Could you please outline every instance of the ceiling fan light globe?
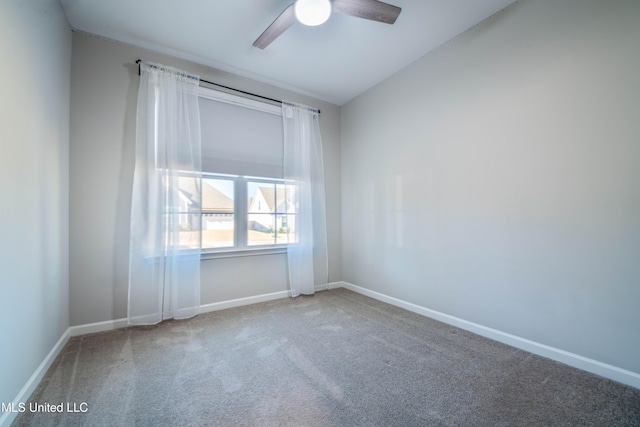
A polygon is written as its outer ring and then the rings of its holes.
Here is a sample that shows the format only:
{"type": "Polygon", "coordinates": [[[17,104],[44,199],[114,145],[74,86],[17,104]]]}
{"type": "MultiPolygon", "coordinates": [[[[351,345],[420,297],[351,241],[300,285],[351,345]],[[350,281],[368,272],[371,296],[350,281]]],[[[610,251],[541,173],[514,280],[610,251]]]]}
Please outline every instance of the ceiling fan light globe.
{"type": "Polygon", "coordinates": [[[328,0],[295,0],[294,9],[296,19],[301,23],[308,26],[317,26],[326,22],[331,14],[331,2],[328,0]]]}

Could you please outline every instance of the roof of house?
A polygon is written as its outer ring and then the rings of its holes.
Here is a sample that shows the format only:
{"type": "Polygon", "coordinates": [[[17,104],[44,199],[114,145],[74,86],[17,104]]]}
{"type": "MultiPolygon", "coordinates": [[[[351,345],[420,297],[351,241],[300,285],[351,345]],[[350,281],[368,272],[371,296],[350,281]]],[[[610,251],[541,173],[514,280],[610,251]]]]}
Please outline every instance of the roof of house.
{"type": "MultiPolygon", "coordinates": [[[[202,213],[233,213],[234,209],[234,203],[233,199],[229,197],[204,180],[202,180],[202,186],[201,190],[202,198],[202,213]]],[[[195,201],[193,195],[196,194],[195,182],[191,179],[180,179],[180,191],[186,198],[193,202],[195,201]]]]}
{"type": "MultiPolygon", "coordinates": [[[[277,207],[281,207],[284,202],[285,204],[285,192],[283,188],[279,188],[276,192],[274,186],[261,186],[257,188],[256,192],[261,192],[268,206],[270,212],[275,212],[277,207]]],[[[285,210],[279,209],[280,212],[284,213],[287,209],[283,209],[285,210]]],[[[290,199],[288,202],[290,203],[290,199]]]]}
{"type": "Polygon", "coordinates": [[[214,187],[203,180],[202,183],[202,212],[208,212],[212,211],[221,212],[227,212],[232,213],[234,210],[234,201],[229,197],[214,187]]]}

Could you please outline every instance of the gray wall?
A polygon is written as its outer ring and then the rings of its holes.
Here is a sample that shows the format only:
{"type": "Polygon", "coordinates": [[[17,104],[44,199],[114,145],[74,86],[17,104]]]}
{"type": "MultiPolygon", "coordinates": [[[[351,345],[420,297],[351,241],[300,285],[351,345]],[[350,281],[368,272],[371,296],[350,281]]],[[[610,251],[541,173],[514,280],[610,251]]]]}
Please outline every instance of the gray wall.
{"type": "Polygon", "coordinates": [[[622,368],[640,373],[640,82],[640,1],[539,0],[521,1],[460,36],[344,106],[341,114],[343,223],[343,280],[348,282],[431,309],[622,368]]]}
{"type": "Polygon", "coordinates": [[[0,249],[0,322],[3,342],[0,347],[0,402],[9,403],[13,400],[68,327],[68,194],[69,110],[71,35],[64,15],[57,0],[3,0],[0,4],[0,100],[0,249]]]}
{"type": "MultiPolygon", "coordinates": [[[[142,59],[174,66],[198,74],[204,79],[270,97],[300,102],[320,108],[326,173],[327,208],[331,282],[340,280],[341,265],[340,212],[339,107],[237,76],[128,45],[81,33],[73,33],[73,44],[71,103],[70,214],[70,321],[72,326],[126,317],[128,276],[128,227],[132,179],[136,99],[139,80],[136,59],[142,59]]],[[[202,304],[287,290],[286,254],[207,260],[202,263],[202,304]]]]}

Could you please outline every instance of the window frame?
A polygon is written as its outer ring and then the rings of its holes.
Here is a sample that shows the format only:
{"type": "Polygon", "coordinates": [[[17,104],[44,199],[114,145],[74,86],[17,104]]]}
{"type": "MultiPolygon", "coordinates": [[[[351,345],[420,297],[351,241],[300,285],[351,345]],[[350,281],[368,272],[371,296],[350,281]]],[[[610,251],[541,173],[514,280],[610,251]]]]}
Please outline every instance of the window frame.
{"type": "MultiPolygon", "coordinates": [[[[248,245],[248,217],[249,213],[248,198],[248,182],[254,182],[272,184],[290,185],[286,180],[279,178],[256,177],[239,175],[222,174],[218,174],[207,172],[202,172],[202,179],[221,179],[233,181],[234,185],[234,245],[230,247],[201,248],[202,258],[206,259],[261,255],[281,253],[286,253],[288,246],[293,243],[276,243],[269,245],[248,245]]],[[[201,218],[204,218],[204,214],[201,214],[201,218]]],[[[274,211],[273,215],[277,215],[274,211]]]]}

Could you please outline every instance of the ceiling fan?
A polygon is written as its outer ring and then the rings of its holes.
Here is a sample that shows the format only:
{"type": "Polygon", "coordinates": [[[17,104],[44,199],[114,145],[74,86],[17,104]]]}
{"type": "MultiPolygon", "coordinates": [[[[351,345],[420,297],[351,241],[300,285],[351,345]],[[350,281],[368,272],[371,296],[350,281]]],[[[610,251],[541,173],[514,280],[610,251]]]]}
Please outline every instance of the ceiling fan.
{"type": "Polygon", "coordinates": [[[297,0],[286,8],[256,40],[252,45],[263,50],[287,29],[297,21],[309,26],[315,26],[324,23],[329,17],[331,13],[335,12],[389,24],[394,24],[402,8],[376,0],[297,0]]]}

